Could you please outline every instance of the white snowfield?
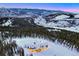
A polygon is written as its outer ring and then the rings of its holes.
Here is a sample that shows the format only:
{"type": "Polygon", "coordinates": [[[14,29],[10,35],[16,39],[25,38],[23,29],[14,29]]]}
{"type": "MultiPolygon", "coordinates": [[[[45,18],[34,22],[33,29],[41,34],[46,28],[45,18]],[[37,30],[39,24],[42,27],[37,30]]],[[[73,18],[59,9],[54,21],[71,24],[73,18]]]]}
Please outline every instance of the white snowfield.
{"type": "Polygon", "coordinates": [[[18,46],[23,48],[24,50],[25,57],[26,56],[30,56],[28,55],[32,52],[28,52],[30,51],[26,48],[29,46],[29,47],[33,47],[40,48],[40,46],[43,46],[48,45],[48,49],[44,51],[36,53],[33,53],[34,56],[65,56],[63,55],[67,56],[72,55],[72,56],[79,55],[79,54],[75,49],[71,50],[72,49],[68,48],[65,46],[57,43],[57,40],[56,42],[52,42],[47,39],[47,40],[43,38],[35,37],[24,37],[20,38],[16,37],[18,38],[12,38],[12,40],[15,40],[18,46]],[[36,44],[32,44],[35,42],[36,42],[36,44]],[[61,53],[61,51],[62,51],[62,52],[61,53]]]}
{"type": "MultiPolygon", "coordinates": [[[[40,16],[33,21],[38,25],[46,27],[54,28],[58,29],[62,29],[70,31],[77,32],[79,33],[79,19],[65,19],[69,17],[68,16],[62,15],[59,16],[58,17],[57,15],[56,20],[58,19],[58,21],[56,23],[52,21],[47,23],[46,24],[46,20],[41,16],[40,16]],[[70,27],[70,25],[73,25],[68,22],[69,20],[70,22],[73,21],[76,23],[74,25],[70,27]]],[[[55,20],[55,19],[54,18],[54,20],[55,20]]]]}
{"type": "Polygon", "coordinates": [[[75,15],[74,19],[75,18],[79,18],[79,14],[75,15]]]}
{"type": "Polygon", "coordinates": [[[70,17],[66,15],[60,15],[56,17],[55,16],[55,20],[60,20],[65,19],[70,17]]]}
{"type": "Polygon", "coordinates": [[[78,32],[79,34],[79,26],[75,26],[77,27],[67,27],[63,28],[59,27],[53,27],[57,29],[69,30],[67,31],[78,32]]]}
{"type": "Polygon", "coordinates": [[[46,21],[43,17],[42,19],[42,16],[37,17],[39,18],[35,18],[34,23],[35,23],[39,25],[46,25],[46,21]]]}
{"type": "Polygon", "coordinates": [[[2,26],[11,26],[12,23],[10,19],[8,21],[2,24],[2,26]]]}

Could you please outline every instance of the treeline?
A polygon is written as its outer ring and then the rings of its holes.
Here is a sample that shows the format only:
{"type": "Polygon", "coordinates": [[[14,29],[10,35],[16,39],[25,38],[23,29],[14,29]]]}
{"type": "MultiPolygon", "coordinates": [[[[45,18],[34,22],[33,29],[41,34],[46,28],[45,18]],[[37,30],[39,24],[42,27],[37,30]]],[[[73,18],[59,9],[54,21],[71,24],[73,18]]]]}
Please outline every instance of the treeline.
{"type": "Polygon", "coordinates": [[[0,28],[0,31],[4,33],[5,34],[4,37],[20,37],[24,36],[27,37],[25,36],[36,37],[40,37],[47,38],[53,41],[53,43],[56,39],[60,44],[64,44],[71,48],[76,48],[78,52],[79,50],[79,33],[67,31],[66,30],[56,31],[52,31],[50,32],[46,29],[48,28],[39,27],[37,27],[33,28],[35,27],[31,28],[27,28],[21,27],[22,28],[13,27],[15,28],[6,27],[4,28],[0,28]]]}

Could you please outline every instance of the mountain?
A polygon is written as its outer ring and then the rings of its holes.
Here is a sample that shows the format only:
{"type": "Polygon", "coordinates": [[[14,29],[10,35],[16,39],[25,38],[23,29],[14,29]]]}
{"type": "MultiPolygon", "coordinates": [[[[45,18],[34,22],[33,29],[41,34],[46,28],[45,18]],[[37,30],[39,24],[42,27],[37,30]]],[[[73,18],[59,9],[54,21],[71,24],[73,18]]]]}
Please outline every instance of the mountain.
{"type": "Polygon", "coordinates": [[[46,27],[51,28],[62,29],[70,31],[79,32],[79,14],[77,13],[66,12],[62,11],[50,10],[36,9],[29,9],[23,8],[25,9],[19,8],[0,8],[0,26],[7,26],[16,27],[14,26],[19,27],[36,27],[41,26],[45,28],[46,27]]]}

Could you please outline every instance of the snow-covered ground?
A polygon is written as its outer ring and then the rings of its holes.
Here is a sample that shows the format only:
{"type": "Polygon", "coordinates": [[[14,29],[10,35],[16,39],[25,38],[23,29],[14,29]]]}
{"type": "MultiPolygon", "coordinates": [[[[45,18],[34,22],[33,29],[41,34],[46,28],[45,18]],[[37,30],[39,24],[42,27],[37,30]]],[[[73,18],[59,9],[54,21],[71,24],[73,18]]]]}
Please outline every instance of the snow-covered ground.
{"type": "Polygon", "coordinates": [[[61,29],[70,31],[79,33],[79,26],[74,26],[76,27],[67,27],[63,28],[59,27],[55,27],[53,28],[60,29],[61,29]]]}
{"type": "Polygon", "coordinates": [[[79,18],[79,14],[77,16],[76,14],[74,18],[79,18]]]}
{"type": "Polygon", "coordinates": [[[66,15],[60,15],[54,18],[56,20],[60,20],[65,19],[70,17],[66,15]]]}
{"type": "Polygon", "coordinates": [[[61,30],[59,29],[54,28],[56,29],[46,29],[50,32],[53,31],[57,31],[61,32],[61,30]]]}
{"type": "Polygon", "coordinates": [[[10,18],[8,21],[2,24],[2,26],[11,26],[12,23],[10,18]]]}
{"type": "Polygon", "coordinates": [[[66,46],[65,47],[62,43],[62,45],[55,41],[56,42],[53,42],[43,38],[33,37],[24,37],[20,38],[16,37],[18,38],[12,38],[12,40],[15,40],[18,46],[23,48],[24,49],[24,53],[26,57],[27,56],[32,52],[28,52],[30,51],[26,48],[29,46],[29,47],[33,47],[40,48],[40,46],[44,45],[42,46],[47,45],[48,45],[48,49],[44,51],[36,53],[33,53],[34,56],[65,56],[63,55],[67,56],[71,56],[70,55],[74,56],[75,55],[79,55],[79,53],[74,49],[72,50],[66,46]],[[33,43],[36,42],[36,44],[33,43]]]}
{"type": "MultiPolygon", "coordinates": [[[[69,16],[61,15],[57,17],[55,18],[57,19],[53,19],[58,21],[56,22],[55,23],[52,19],[52,21],[47,23],[45,19],[41,16],[40,16],[37,18],[36,18],[34,22],[38,25],[45,27],[54,28],[58,29],[62,29],[70,31],[77,32],[79,33],[79,19],[64,19],[68,17],[69,16]],[[75,23],[70,23],[73,22],[75,23]],[[60,18],[61,18],[61,19],[60,20],[60,18]]],[[[76,15],[75,17],[77,17],[76,15]]]]}

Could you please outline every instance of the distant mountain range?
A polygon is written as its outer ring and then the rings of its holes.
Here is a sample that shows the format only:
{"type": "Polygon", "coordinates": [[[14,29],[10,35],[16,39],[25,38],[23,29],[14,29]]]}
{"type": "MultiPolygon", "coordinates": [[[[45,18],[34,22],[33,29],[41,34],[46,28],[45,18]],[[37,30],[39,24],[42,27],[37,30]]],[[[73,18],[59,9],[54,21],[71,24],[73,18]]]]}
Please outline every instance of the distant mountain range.
{"type": "Polygon", "coordinates": [[[66,12],[62,11],[50,10],[36,9],[28,9],[24,8],[26,9],[18,8],[0,8],[0,26],[7,26],[16,27],[14,26],[19,27],[24,27],[22,26],[27,27],[35,27],[39,26],[53,28],[61,29],[77,32],[79,32],[79,14],[77,13],[66,12]]]}

